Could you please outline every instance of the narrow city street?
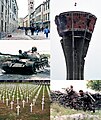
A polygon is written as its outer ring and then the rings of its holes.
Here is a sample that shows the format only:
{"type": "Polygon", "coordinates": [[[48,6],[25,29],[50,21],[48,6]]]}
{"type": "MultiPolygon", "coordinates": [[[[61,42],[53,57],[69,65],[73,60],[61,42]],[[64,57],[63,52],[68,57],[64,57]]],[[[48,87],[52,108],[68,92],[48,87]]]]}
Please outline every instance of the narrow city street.
{"type": "Polygon", "coordinates": [[[36,32],[34,32],[34,35],[31,35],[30,29],[28,32],[28,35],[25,35],[25,30],[21,30],[17,29],[16,31],[12,33],[7,35],[6,37],[2,38],[2,40],[49,40],[50,36],[49,34],[49,38],[46,38],[44,32],[39,32],[37,36],[36,32]],[[11,35],[11,37],[8,37],[8,35],[11,35]]]}

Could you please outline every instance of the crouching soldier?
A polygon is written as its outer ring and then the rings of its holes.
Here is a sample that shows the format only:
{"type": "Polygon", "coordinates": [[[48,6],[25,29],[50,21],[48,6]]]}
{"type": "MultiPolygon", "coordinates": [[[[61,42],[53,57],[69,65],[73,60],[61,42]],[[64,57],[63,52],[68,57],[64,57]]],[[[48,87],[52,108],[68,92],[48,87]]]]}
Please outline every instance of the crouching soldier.
{"type": "Polygon", "coordinates": [[[84,111],[89,110],[95,112],[94,102],[95,102],[94,98],[87,92],[88,93],[84,93],[83,90],[79,90],[79,100],[82,101],[83,106],[82,104],[82,106],[84,111]]]}

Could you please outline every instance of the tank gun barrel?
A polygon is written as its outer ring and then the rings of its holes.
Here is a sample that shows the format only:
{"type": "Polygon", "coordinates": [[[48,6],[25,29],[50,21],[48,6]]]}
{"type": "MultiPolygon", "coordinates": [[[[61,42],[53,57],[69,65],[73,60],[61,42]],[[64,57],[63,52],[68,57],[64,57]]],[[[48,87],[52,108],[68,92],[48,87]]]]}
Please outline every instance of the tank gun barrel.
{"type": "Polygon", "coordinates": [[[2,53],[0,51],[0,55],[9,56],[15,57],[19,57],[19,55],[15,55],[2,53]]]}
{"type": "Polygon", "coordinates": [[[64,90],[66,90],[66,88],[61,88],[64,90]]]}

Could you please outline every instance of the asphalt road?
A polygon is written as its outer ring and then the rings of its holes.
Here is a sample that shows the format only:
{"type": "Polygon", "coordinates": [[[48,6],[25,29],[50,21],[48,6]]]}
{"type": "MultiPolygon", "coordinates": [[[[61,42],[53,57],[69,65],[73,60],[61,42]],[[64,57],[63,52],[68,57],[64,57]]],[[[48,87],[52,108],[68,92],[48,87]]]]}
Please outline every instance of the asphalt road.
{"type": "Polygon", "coordinates": [[[2,73],[2,69],[0,69],[0,80],[50,80],[50,68],[46,68],[42,71],[40,71],[36,74],[30,75],[26,75],[12,74],[8,74],[2,73]]]}
{"type": "Polygon", "coordinates": [[[2,38],[2,40],[49,40],[50,39],[50,35],[49,33],[49,38],[46,38],[44,33],[43,32],[39,32],[37,36],[35,32],[34,35],[31,35],[30,31],[29,30],[28,35],[25,35],[25,31],[23,30],[16,30],[16,31],[10,34],[11,35],[13,36],[11,37],[5,36],[7,37],[2,38]]]}

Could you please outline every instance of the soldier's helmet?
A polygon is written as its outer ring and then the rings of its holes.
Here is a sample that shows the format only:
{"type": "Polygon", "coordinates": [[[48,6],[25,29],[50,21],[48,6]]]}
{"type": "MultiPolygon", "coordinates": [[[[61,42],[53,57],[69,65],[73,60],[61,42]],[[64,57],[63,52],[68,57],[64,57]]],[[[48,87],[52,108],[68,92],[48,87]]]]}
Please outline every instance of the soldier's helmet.
{"type": "Polygon", "coordinates": [[[79,94],[82,95],[84,93],[83,90],[79,90],[79,94]]]}
{"type": "Polygon", "coordinates": [[[83,90],[79,90],[79,92],[83,92],[83,90]]]}
{"type": "Polygon", "coordinates": [[[37,52],[37,47],[32,47],[32,52],[37,52]]]}
{"type": "Polygon", "coordinates": [[[19,50],[19,54],[22,54],[22,50],[19,50]]]}
{"type": "Polygon", "coordinates": [[[70,84],[70,88],[73,88],[72,84],[71,86],[70,84]]]}

